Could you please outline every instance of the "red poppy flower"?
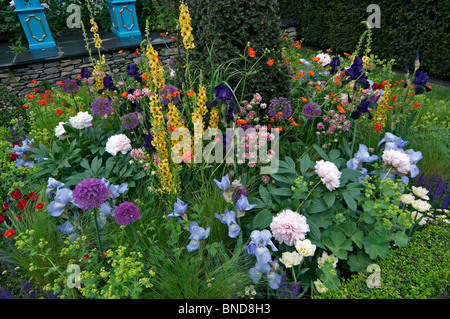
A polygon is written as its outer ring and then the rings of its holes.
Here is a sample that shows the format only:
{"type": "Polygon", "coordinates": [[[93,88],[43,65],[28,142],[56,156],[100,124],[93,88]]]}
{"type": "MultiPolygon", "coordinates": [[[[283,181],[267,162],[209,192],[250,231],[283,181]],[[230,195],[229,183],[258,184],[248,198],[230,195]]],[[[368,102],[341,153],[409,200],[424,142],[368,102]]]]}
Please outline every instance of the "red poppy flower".
{"type": "Polygon", "coordinates": [[[40,104],[38,105],[45,106],[47,102],[47,101],[43,99],[40,99],[38,103],[40,104]]]}
{"type": "Polygon", "coordinates": [[[416,101],[413,105],[414,107],[419,108],[420,108],[421,104],[417,102],[416,101]]]}
{"type": "Polygon", "coordinates": [[[267,61],[267,65],[272,66],[274,63],[274,59],[270,59],[267,61]]]}
{"type": "Polygon", "coordinates": [[[15,231],[11,229],[8,229],[5,233],[5,237],[7,238],[11,238],[15,233],[15,231]]]}
{"type": "Polygon", "coordinates": [[[36,202],[38,199],[38,194],[34,191],[32,192],[30,192],[28,196],[28,197],[31,201],[36,202]]]}
{"type": "Polygon", "coordinates": [[[10,194],[13,199],[16,200],[20,199],[22,196],[22,194],[20,190],[18,189],[16,189],[10,194]]]}
{"type": "Polygon", "coordinates": [[[63,114],[63,111],[60,109],[59,109],[55,112],[59,115],[63,114]]]}
{"type": "Polygon", "coordinates": [[[21,210],[24,210],[26,207],[28,203],[26,199],[23,199],[19,201],[16,206],[18,208],[21,210]]]}
{"type": "Polygon", "coordinates": [[[22,108],[29,109],[29,105],[28,104],[26,105],[22,105],[22,108]]]}
{"type": "Polygon", "coordinates": [[[4,222],[5,220],[5,218],[3,214],[1,212],[0,215],[0,224],[4,222]]]}
{"type": "Polygon", "coordinates": [[[4,204],[3,202],[1,206],[3,211],[5,211],[9,209],[10,208],[10,204],[5,202],[4,204]]]}
{"type": "Polygon", "coordinates": [[[9,160],[11,161],[15,161],[18,157],[18,155],[13,153],[9,153],[9,160]]]}
{"type": "Polygon", "coordinates": [[[44,207],[44,203],[36,203],[38,204],[34,207],[37,209],[42,209],[44,207]]]}
{"type": "Polygon", "coordinates": [[[35,80],[31,80],[32,85],[33,84],[37,84],[37,81],[35,80]]]}
{"type": "Polygon", "coordinates": [[[86,259],[90,256],[86,253],[85,255],[84,255],[85,260],[86,259]]]}
{"type": "Polygon", "coordinates": [[[29,99],[32,99],[36,96],[32,93],[30,93],[25,96],[29,99]]]}

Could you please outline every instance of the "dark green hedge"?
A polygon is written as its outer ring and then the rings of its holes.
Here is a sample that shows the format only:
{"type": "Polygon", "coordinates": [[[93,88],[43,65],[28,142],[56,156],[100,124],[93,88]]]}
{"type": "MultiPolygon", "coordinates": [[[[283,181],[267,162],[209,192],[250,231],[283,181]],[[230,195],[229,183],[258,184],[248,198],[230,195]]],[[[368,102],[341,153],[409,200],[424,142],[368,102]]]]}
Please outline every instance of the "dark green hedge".
{"type": "Polygon", "coordinates": [[[448,298],[450,286],[450,270],[449,266],[450,258],[450,225],[444,223],[424,226],[425,228],[415,233],[413,238],[407,246],[393,250],[387,258],[376,262],[380,269],[380,287],[369,288],[366,281],[371,274],[363,271],[344,281],[338,290],[328,292],[318,296],[319,299],[431,299],[448,298]]]}
{"type": "Polygon", "coordinates": [[[366,20],[372,12],[366,12],[368,5],[373,3],[379,5],[381,13],[381,28],[372,28],[372,52],[380,58],[387,59],[395,58],[397,67],[403,69],[406,62],[412,70],[417,49],[420,54],[421,66],[432,75],[445,79],[450,79],[450,63],[448,63],[450,56],[450,1],[416,0],[407,1],[397,0],[364,1],[348,0],[318,1],[308,0],[279,0],[282,18],[296,19],[298,23],[297,30],[300,38],[304,38],[304,43],[326,49],[333,49],[351,53],[356,47],[359,38],[366,28],[360,22],[366,20]]]}
{"type": "MultiPolygon", "coordinates": [[[[255,58],[249,58],[250,64],[260,57],[265,48],[272,50],[258,65],[259,72],[248,78],[245,88],[245,98],[251,98],[254,93],[260,93],[266,102],[277,94],[289,94],[287,76],[283,77],[275,66],[269,67],[266,63],[268,58],[273,58],[277,61],[281,61],[279,49],[281,45],[281,34],[278,1],[274,0],[262,0],[258,1],[242,0],[190,0],[185,2],[189,7],[192,23],[195,47],[189,59],[201,68],[204,76],[211,77],[211,71],[208,48],[212,48],[212,56],[215,66],[219,65],[239,56],[239,54],[246,54],[246,48],[248,41],[256,52],[255,58]]],[[[236,76],[230,84],[233,88],[240,79],[236,76]]],[[[235,68],[244,68],[241,65],[235,68]]]]}

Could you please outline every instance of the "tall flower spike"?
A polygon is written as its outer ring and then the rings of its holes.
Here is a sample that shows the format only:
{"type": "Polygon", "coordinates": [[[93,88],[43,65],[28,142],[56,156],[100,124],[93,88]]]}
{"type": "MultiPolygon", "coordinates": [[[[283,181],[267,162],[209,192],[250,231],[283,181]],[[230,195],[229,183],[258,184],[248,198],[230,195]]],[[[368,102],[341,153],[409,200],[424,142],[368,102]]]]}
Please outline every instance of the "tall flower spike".
{"type": "Polygon", "coordinates": [[[186,49],[194,49],[195,47],[194,42],[193,44],[194,38],[192,34],[191,19],[188,7],[183,3],[181,3],[179,8],[180,12],[179,20],[181,25],[181,35],[183,38],[183,44],[186,49]]]}

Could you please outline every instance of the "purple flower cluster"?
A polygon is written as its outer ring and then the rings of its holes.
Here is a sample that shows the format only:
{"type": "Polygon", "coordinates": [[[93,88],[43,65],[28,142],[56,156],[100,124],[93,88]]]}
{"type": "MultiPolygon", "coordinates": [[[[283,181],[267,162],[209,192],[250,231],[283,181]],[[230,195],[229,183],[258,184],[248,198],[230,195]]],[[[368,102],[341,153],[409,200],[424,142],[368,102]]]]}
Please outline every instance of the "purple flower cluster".
{"type": "Polygon", "coordinates": [[[98,115],[109,115],[113,110],[111,106],[111,104],[109,100],[104,98],[96,98],[91,104],[91,109],[93,114],[98,115]]]}
{"type": "Polygon", "coordinates": [[[105,184],[99,179],[95,178],[89,178],[85,179],[77,184],[73,192],[73,202],[80,208],[84,210],[92,209],[98,207],[106,201],[109,195],[109,191],[105,184]]]}
{"type": "Polygon", "coordinates": [[[140,211],[139,210],[133,203],[129,202],[124,202],[117,207],[114,212],[114,215],[117,223],[122,226],[125,226],[134,222],[139,219],[140,215],[140,211]]]}
{"type": "Polygon", "coordinates": [[[139,125],[139,116],[138,112],[134,112],[132,113],[128,113],[121,117],[122,124],[125,129],[130,130],[134,129],[135,128],[139,125]]]}
{"type": "Polygon", "coordinates": [[[64,81],[62,88],[64,92],[68,94],[77,93],[79,88],[79,87],[76,81],[71,79],[64,81]]]}
{"type": "Polygon", "coordinates": [[[318,103],[310,102],[303,108],[302,113],[304,118],[307,119],[313,119],[319,117],[321,114],[321,109],[318,103]]]}
{"type": "Polygon", "coordinates": [[[448,193],[448,188],[449,182],[441,179],[439,175],[434,175],[426,179],[425,175],[423,172],[419,177],[417,181],[416,186],[421,186],[429,190],[431,196],[430,197],[431,203],[434,205],[439,205],[439,209],[446,209],[450,203],[450,193],[448,193]]]}
{"type": "Polygon", "coordinates": [[[280,98],[275,98],[271,100],[268,112],[270,117],[275,117],[279,112],[283,113],[277,118],[284,120],[288,119],[291,116],[292,112],[291,103],[287,98],[283,97],[278,97],[280,98]]]}

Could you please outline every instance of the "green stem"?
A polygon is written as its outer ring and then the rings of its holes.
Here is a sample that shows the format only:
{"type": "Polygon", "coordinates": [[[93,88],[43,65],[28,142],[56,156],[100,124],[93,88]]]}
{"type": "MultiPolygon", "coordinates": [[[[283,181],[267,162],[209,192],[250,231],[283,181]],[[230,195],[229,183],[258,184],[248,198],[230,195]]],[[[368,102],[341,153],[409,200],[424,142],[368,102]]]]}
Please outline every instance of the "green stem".
{"type": "Polygon", "coordinates": [[[101,254],[103,254],[103,250],[102,243],[100,236],[99,226],[98,225],[97,214],[97,210],[94,210],[94,218],[96,230],[98,242],[100,253],[101,254]]]}
{"type": "Polygon", "coordinates": [[[296,210],[298,213],[298,211],[304,202],[308,199],[311,194],[315,189],[321,182],[320,179],[310,191],[304,200],[301,202],[296,210]]]}

